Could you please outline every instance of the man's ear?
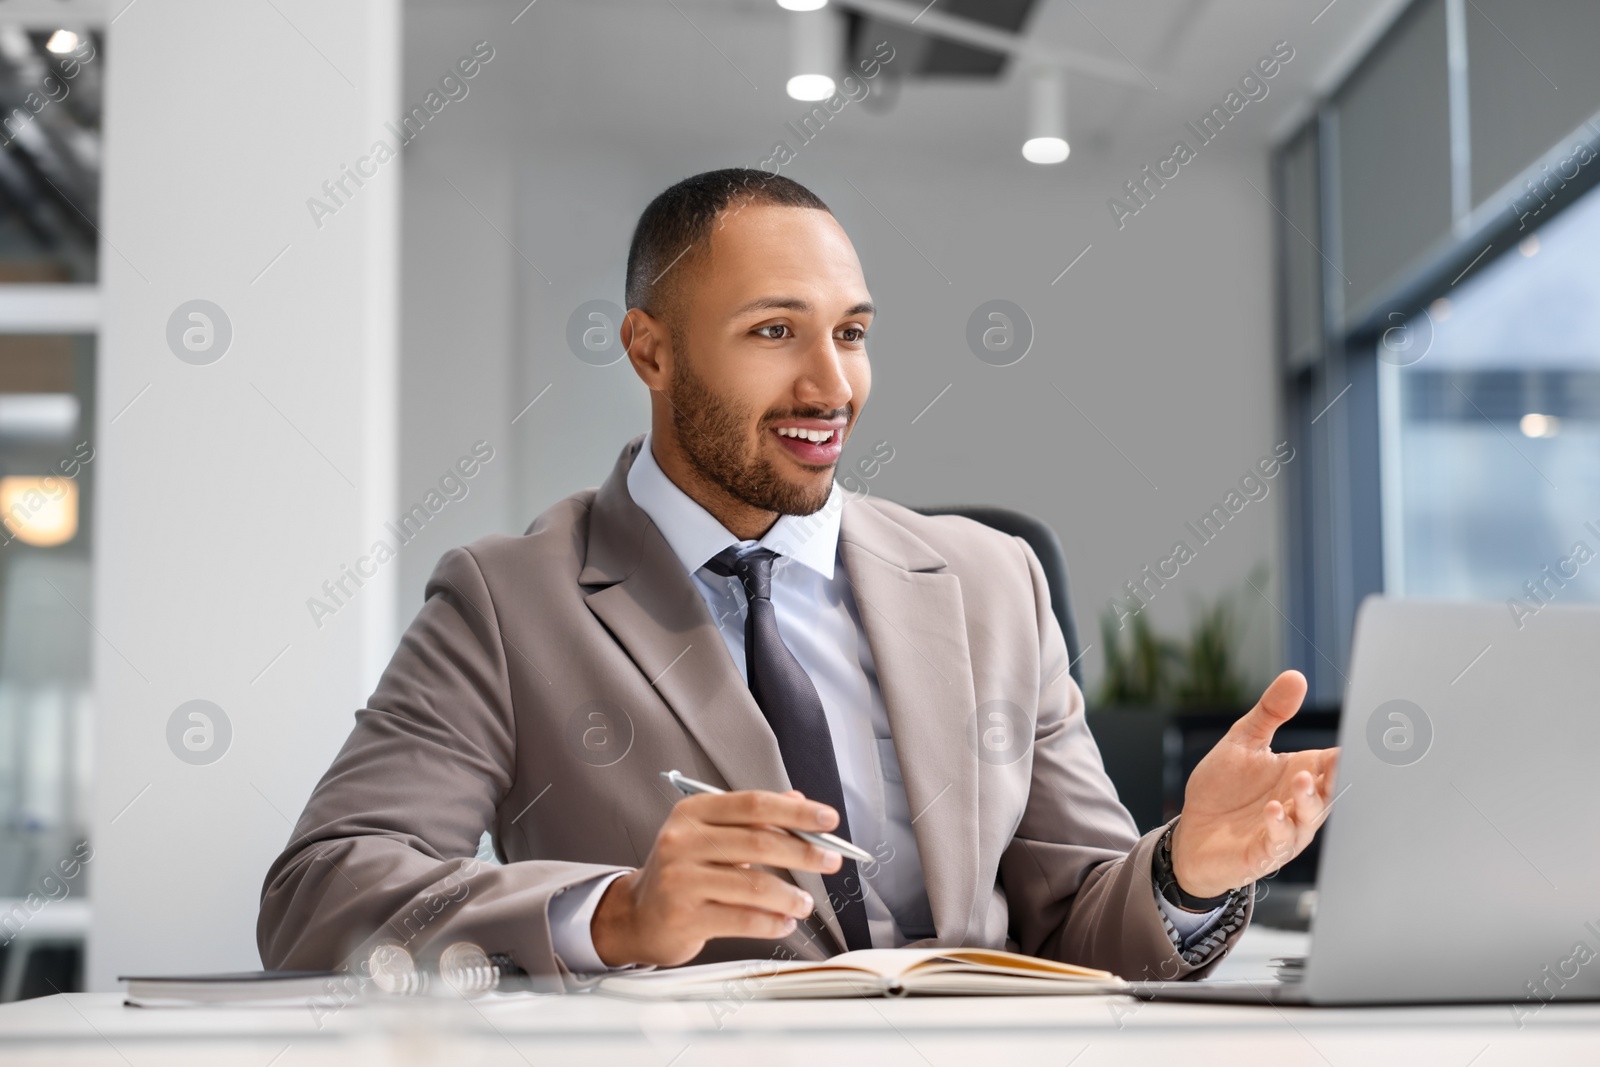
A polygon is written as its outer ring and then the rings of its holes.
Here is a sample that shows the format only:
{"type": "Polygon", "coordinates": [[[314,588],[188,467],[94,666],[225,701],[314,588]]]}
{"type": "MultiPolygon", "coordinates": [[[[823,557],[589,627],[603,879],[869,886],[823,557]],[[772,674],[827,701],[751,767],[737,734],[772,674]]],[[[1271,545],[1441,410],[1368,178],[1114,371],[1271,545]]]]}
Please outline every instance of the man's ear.
{"type": "Polygon", "coordinates": [[[651,391],[664,391],[670,379],[673,355],[670,334],[665,323],[639,308],[630,308],[626,314],[619,330],[619,338],[637,375],[651,391]]]}

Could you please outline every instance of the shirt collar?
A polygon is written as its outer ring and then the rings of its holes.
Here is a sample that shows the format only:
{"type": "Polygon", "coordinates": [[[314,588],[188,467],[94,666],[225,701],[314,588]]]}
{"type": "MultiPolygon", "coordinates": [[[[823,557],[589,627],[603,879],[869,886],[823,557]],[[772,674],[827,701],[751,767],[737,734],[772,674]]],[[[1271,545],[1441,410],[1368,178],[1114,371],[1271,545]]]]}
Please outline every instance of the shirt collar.
{"type": "Polygon", "coordinates": [[[759,546],[796,561],[829,580],[833,578],[844,495],[835,483],[825,506],[811,515],[782,515],[758,542],[742,542],[665,475],[653,456],[651,435],[647,434],[627,476],[627,488],[635,503],[648,515],[688,572],[692,574],[723,550],[733,545],[759,546]]]}

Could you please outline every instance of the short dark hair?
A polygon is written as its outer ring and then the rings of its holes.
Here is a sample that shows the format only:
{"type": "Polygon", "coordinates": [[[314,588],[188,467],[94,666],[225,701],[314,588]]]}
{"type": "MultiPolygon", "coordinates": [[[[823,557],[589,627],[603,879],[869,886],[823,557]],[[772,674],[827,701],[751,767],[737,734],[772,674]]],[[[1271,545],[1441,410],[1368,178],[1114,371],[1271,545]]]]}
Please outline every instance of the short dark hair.
{"type": "Polygon", "coordinates": [[[641,214],[633,234],[627,262],[625,289],[626,306],[659,316],[672,302],[684,268],[701,254],[718,215],[735,202],[800,207],[832,212],[820,198],[795,180],[754,168],[730,168],[699,173],[676,183],[655,197],[641,214]]]}

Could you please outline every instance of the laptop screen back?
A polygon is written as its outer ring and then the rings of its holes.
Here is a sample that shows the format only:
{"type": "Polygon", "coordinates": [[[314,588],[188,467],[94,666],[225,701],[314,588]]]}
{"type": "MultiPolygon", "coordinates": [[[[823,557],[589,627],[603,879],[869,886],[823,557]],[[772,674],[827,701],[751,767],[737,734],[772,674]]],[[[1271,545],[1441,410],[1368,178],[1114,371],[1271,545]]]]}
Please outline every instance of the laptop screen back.
{"type": "Polygon", "coordinates": [[[1306,971],[1306,997],[1317,1003],[1504,1000],[1532,1013],[1546,1000],[1600,998],[1600,608],[1551,605],[1519,618],[1505,603],[1447,603],[1373,598],[1359,612],[1340,734],[1342,753],[1334,807],[1325,826],[1312,948],[1306,971]]]}

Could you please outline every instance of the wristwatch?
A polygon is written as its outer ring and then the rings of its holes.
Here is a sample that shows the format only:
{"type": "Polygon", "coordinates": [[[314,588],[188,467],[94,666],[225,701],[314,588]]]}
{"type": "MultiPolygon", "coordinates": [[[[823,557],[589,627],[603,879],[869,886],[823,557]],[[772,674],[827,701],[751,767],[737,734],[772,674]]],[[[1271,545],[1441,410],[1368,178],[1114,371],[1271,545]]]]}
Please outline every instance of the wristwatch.
{"type": "Polygon", "coordinates": [[[1173,871],[1171,856],[1171,839],[1178,820],[1174,819],[1160,839],[1153,858],[1153,875],[1157,888],[1167,901],[1185,910],[1193,912],[1209,912],[1230,901],[1239,890],[1234,889],[1217,896],[1208,898],[1197,897],[1185,892],[1179,884],[1173,871]]]}

